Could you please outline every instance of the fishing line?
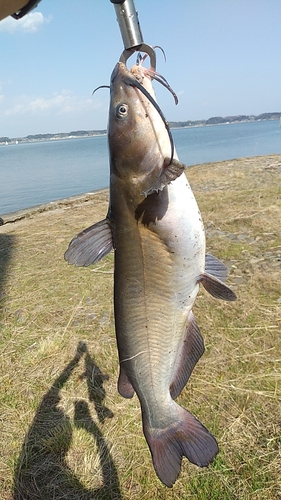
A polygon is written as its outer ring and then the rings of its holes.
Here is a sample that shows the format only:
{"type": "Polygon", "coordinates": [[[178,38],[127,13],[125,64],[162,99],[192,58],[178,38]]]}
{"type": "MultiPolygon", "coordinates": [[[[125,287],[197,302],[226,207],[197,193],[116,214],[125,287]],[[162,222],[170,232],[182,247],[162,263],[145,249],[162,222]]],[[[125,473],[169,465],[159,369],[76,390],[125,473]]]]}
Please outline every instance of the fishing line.
{"type": "Polygon", "coordinates": [[[155,108],[159,114],[164,124],[168,134],[170,142],[171,148],[171,156],[170,160],[169,165],[172,163],[174,155],[174,143],[172,135],[170,130],[169,125],[161,109],[157,103],[145,88],[143,85],[138,82],[138,80],[126,76],[126,78],[124,78],[125,83],[133,87],[135,87],[139,89],[151,103],[155,108]]]}

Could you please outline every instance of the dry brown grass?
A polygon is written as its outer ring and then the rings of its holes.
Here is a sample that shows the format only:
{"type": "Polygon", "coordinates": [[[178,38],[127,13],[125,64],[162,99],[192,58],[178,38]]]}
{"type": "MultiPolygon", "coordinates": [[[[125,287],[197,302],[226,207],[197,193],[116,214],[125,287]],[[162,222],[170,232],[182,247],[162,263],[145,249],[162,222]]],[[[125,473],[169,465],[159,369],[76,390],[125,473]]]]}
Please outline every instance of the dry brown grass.
{"type": "Polygon", "coordinates": [[[83,203],[75,203],[35,215],[13,224],[6,224],[0,228],[0,319],[2,346],[0,357],[1,407],[0,495],[2,500],[160,499],[241,500],[281,499],[281,337],[280,333],[281,313],[280,269],[281,265],[281,155],[261,158],[244,159],[190,168],[187,173],[204,217],[207,233],[208,251],[227,262],[230,269],[230,280],[239,297],[235,304],[220,303],[201,291],[194,312],[205,339],[206,349],[179,401],[199,418],[217,437],[221,452],[209,469],[200,470],[184,460],[180,477],[172,491],[161,485],[154,473],[149,452],[142,433],[138,399],[124,400],[117,393],[118,360],[114,332],[112,296],[112,254],[92,268],[76,269],[64,263],[63,254],[70,239],[81,229],[104,217],[107,209],[108,193],[102,192],[83,203]]]}

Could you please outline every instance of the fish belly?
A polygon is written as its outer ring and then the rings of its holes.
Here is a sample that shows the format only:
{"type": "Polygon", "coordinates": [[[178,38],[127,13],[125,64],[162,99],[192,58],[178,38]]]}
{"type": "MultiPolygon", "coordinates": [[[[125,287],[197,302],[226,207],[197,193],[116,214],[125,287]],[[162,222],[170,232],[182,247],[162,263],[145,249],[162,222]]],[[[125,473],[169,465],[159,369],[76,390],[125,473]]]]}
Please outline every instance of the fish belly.
{"type": "Polygon", "coordinates": [[[205,239],[201,217],[195,199],[185,176],[183,175],[167,187],[168,201],[167,210],[160,220],[150,223],[148,227],[143,224],[141,220],[137,222],[134,214],[124,210],[122,222],[116,223],[115,244],[115,268],[114,287],[115,319],[120,365],[137,394],[142,404],[147,405],[159,415],[159,407],[163,408],[170,400],[169,388],[178,354],[184,336],[187,319],[198,291],[197,277],[204,270],[205,246],[205,239]]]}

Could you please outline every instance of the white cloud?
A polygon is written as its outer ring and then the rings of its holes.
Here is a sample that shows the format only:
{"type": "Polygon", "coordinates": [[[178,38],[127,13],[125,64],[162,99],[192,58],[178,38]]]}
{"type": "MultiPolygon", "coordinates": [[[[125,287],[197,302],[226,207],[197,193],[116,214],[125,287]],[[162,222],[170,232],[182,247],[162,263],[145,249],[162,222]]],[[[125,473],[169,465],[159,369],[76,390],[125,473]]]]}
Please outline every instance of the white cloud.
{"type": "Polygon", "coordinates": [[[205,101],[201,101],[200,103],[199,101],[199,106],[203,108],[208,108],[210,106],[210,102],[205,101]]]}
{"type": "Polygon", "coordinates": [[[16,20],[12,17],[8,17],[0,21],[0,31],[7,32],[12,34],[16,32],[30,33],[34,33],[38,31],[38,30],[42,25],[47,23],[51,21],[51,16],[45,18],[41,12],[33,12],[29,14],[18,20],[16,20]]]}
{"type": "Polygon", "coordinates": [[[28,114],[32,115],[41,114],[47,115],[51,114],[58,115],[62,115],[76,112],[80,112],[84,110],[95,109],[99,107],[100,103],[93,99],[80,97],[73,95],[71,91],[64,90],[60,93],[54,93],[50,98],[23,96],[17,98],[13,105],[4,111],[4,115],[7,116],[24,115],[28,114]]]}
{"type": "Polygon", "coordinates": [[[85,130],[106,128],[107,115],[108,111],[108,96],[104,97],[102,94],[96,97],[89,95],[77,95],[69,89],[44,96],[39,94],[35,95],[19,95],[11,97],[6,94],[0,102],[0,131],[0,136],[17,137],[23,137],[29,134],[42,133],[49,133],[83,129],[85,130]]]}
{"type": "Polygon", "coordinates": [[[2,83],[0,80],[0,102],[3,101],[5,96],[3,96],[5,95],[1,93],[3,89],[2,83]]]}

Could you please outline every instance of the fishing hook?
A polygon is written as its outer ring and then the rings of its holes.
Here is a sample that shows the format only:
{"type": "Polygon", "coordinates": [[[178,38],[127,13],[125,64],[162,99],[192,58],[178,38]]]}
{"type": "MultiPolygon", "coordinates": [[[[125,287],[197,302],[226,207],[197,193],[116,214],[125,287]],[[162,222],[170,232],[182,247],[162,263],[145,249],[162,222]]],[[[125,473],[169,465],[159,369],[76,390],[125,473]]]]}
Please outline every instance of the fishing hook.
{"type": "Polygon", "coordinates": [[[156,69],[156,54],[152,46],[142,43],[142,44],[135,47],[129,49],[125,49],[122,53],[120,57],[119,62],[121,62],[126,65],[126,63],[129,57],[135,53],[133,52],[145,52],[147,58],[147,56],[149,56],[151,69],[155,71],[156,69]]]}
{"type": "MultiPolygon", "coordinates": [[[[145,54],[143,57],[140,52],[137,57],[137,61],[136,63],[137,65],[142,64],[142,62],[146,59],[148,54],[145,54]]],[[[160,49],[163,55],[165,63],[166,63],[166,55],[164,49],[160,46],[157,45],[152,47],[154,51],[156,48],[160,49]]]]}

